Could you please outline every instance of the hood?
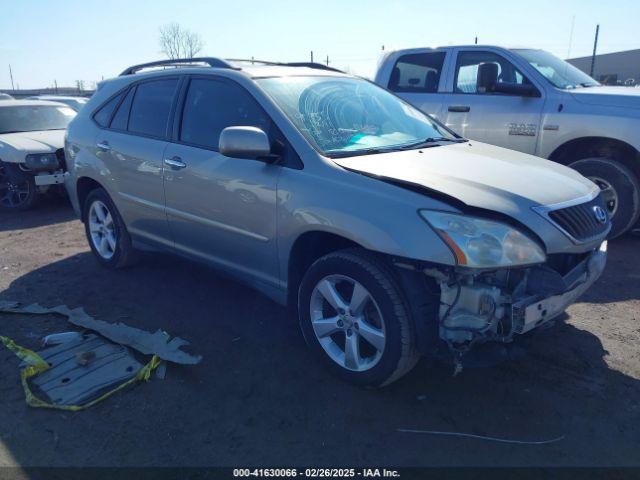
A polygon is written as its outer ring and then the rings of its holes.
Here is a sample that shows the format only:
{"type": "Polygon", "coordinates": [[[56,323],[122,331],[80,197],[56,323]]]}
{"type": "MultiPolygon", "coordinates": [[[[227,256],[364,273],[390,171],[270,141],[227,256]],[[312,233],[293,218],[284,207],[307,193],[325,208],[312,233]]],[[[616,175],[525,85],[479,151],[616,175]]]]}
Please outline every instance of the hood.
{"type": "Polygon", "coordinates": [[[25,154],[32,153],[44,153],[56,151],[64,146],[64,140],[65,130],[50,130],[46,131],[21,132],[5,134],[0,134],[0,158],[2,158],[2,152],[6,147],[25,154]]]}
{"type": "Polygon", "coordinates": [[[609,106],[625,108],[629,108],[640,109],[640,88],[623,87],[613,86],[597,86],[595,87],[581,88],[569,91],[573,98],[578,102],[590,105],[609,106]]]}
{"type": "Polygon", "coordinates": [[[529,155],[473,141],[459,144],[445,144],[424,149],[332,159],[338,164],[348,169],[370,175],[416,184],[452,197],[470,206],[503,213],[528,225],[527,217],[531,214],[531,207],[556,204],[591,195],[598,187],[575,171],[553,162],[529,155]]]}

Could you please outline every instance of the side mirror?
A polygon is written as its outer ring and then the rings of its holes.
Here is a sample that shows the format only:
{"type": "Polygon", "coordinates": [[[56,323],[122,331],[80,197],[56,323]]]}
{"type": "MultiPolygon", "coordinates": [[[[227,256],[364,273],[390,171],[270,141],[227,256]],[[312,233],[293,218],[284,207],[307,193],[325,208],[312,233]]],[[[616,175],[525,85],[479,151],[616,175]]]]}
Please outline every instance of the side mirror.
{"type": "Polygon", "coordinates": [[[497,93],[501,93],[511,95],[515,95],[525,97],[536,97],[541,96],[536,88],[536,87],[530,84],[521,84],[502,82],[497,82],[493,87],[492,91],[497,93]]]}
{"type": "Polygon", "coordinates": [[[258,160],[268,160],[272,157],[269,140],[265,132],[259,128],[248,126],[234,126],[223,129],[219,138],[219,152],[228,157],[258,160]]]}
{"type": "Polygon", "coordinates": [[[497,63],[491,62],[485,62],[479,64],[477,72],[477,89],[478,93],[490,93],[494,87],[498,82],[498,76],[499,68],[497,63]]]}

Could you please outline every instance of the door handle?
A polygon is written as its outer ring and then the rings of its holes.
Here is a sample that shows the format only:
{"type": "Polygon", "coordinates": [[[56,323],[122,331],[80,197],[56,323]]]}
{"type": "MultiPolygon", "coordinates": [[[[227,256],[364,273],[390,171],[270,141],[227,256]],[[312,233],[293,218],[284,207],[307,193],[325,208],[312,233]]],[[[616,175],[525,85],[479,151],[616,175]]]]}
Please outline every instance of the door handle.
{"type": "Polygon", "coordinates": [[[97,143],[97,148],[104,151],[110,151],[111,149],[111,148],[108,142],[103,140],[103,141],[97,143]]]}
{"type": "Polygon", "coordinates": [[[470,111],[470,106],[458,105],[451,105],[447,108],[449,112],[454,112],[465,113],[470,111]]]}
{"type": "Polygon", "coordinates": [[[186,167],[188,165],[182,161],[181,157],[177,156],[175,156],[171,158],[165,158],[164,161],[165,165],[167,165],[174,169],[182,169],[186,167]]]}

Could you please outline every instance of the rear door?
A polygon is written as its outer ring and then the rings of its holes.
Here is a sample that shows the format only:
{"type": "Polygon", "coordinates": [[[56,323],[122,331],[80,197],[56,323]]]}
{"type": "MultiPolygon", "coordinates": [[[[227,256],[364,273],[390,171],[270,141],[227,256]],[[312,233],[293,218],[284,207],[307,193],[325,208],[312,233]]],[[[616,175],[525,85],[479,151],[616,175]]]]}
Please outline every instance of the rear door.
{"type": "Polygon", "coordinates": [[[142,237],[149,242],[167,245],[172,245],[164,208],[163,174],[163,155],[168,143],[169,122],[174,108],[180,77],[172,76],[143,81],[133,85],[126,94],[110,121],[109,129],[101,131],[98,137],[97,145],[102,154],[110,160],[105,163],[110,171],[104,173],[112,177],[115,187],[114,199],[130,233],[134,236],[142,237]]]}
{"type": "Polygon", "coordinates": [[[531,84],[530,80],[514,66],[512,62],[499,53],[490,51],[470,50],[458,49],[456,53],[455,66],[453,73],[451,93],[446,94],[443,99],[443,113],[446,125],[464,137],[532,154],[536,153],[537,140],[544,103],[543,91],[538,87],[539,97],[533,97],[487,92],[478,87],[478,66],[482,63],[495,63],[498,67],[498,82],[506,82],[520,84],[531,84]]]}
{"type": "Polygon", "coordinates": [[[430,51],[429,52],[409,53],[402,55],[396,60],[391,72],[388,83],[385,87],[422,111],[436,118],[440,118],[442,114],[442,96],[439,92],[445,83],[445,69],[446,51],[430,51]]]}
{"type": "Polygon", "coordinates": [[[270,118],[247,91],[234,81],[210,76],[201,77],[193,76],[185,87],[181,109],[178,115],[180,122],[174,133],[174,139],[165,152],[164,180],[167,218],[178,250],[214,264],[247,279],[275,286],[279,277],[276,246],[276,220],[277,180],[282,167],[254,160],[225,157],[218,150],[218,140],[223,129],[232,126],[254,126],[262,129],[271,137],[274,126],[270,118]]]}

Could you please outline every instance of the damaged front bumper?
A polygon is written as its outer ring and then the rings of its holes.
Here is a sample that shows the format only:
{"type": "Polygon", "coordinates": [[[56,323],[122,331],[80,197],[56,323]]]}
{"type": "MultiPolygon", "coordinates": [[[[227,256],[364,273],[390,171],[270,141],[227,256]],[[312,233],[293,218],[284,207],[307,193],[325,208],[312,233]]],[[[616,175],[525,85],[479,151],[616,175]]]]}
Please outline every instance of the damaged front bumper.
{"type": "Polygon", "coordinates": [[[540,300],[534,297],[524,299],[513,304],[511,313],[514,330],[517,334],[525,333],[556,317],[579,298],[602,274],[606,265],[607,245],[604,241],[600,248],[576,266],[562,278],[566,286],[566,291],[540,300]]]}
{"type": "Polygon", "coordinates": [[[38,186],[44,186],[53,185],[64,184],[65,180],[68,176],[68,172],[59,171],[54,173],[43,173],[35,174],[34,177],[35,184],[38,186]]]}
{"type": "Polygon", "coordinates": [[[448,343],[451,349],[459,353],[467,350],[475,343],[485,341],[511,342],[515,335],[523,334],[543,325],[557,317],[598,279],[604,270],[607,256],[607,245],[606,240],[594,251],[577,256],[567,256],[536,266],[518,269],[505,269],[488,272],[458,272],[454,275],[439,279],[441,298],[439,313],[439,337],[448,343]]]}

